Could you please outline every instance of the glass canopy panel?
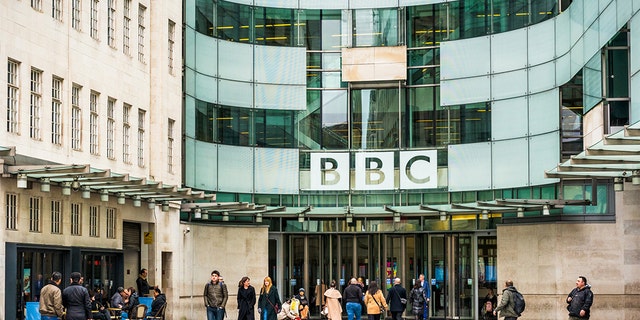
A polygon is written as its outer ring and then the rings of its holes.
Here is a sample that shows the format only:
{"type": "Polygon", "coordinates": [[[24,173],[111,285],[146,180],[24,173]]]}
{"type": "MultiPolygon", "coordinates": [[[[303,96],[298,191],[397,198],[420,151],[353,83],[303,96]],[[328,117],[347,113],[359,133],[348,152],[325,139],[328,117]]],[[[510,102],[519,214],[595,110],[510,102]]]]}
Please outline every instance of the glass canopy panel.
{"type": "Polygon", "coordinates": [[[398,89],[360,89],[352,91],[351,97],[352,113],[352,147],[355,149],[372,149],[395,148],[399,147],[399,93],[398,89]]]}

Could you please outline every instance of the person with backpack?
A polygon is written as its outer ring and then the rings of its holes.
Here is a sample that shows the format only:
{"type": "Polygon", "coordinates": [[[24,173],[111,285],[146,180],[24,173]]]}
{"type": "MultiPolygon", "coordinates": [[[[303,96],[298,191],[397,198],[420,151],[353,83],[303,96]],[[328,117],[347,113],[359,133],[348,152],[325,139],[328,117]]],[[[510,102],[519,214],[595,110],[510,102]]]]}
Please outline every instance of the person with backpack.
{"type": "Polygon", "coordinates": [[[503,317],[507,320],[516,320],[520,316],[522,311],[524,310],[523,306],[519,306],[517,307],[523,310],[517,310],[516,305],[517,304],[523,305],[524,299],[523,301],[522,296],[513,285],[513,281],[508,279],[505,283],[505,288],[502,292],[502,297],[497,307],[494,309],[493,314],[497,315],[499,311],[499,318],[503,317]],[[517,299],[522,300],[517,303],[516,302],[517,299]]]}

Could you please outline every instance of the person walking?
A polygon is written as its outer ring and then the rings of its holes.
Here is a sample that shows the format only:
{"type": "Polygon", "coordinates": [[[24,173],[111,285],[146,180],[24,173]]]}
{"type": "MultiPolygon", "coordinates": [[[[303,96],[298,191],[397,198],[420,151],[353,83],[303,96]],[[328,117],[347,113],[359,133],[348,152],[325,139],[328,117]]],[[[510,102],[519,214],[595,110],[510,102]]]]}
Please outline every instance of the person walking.
{"type": "Polygon", "coordinates": [[[336,288],[337,285],[335,280],[332,280],[329,288],[324,292],[325,302],[325,306],[327,309],[326,317],[330,320],[342,320],[342,305],[341,303],[342,295],[336,288]]]}
{"type": "Polygon", "coordinates": [[[381,315],[384,316],[388,307],[387,303],[381,290],[379,290],[378,286],[376,281],[370,281],[369,286],[364,298],[364,304],[366,305],[366,309],[368,317],[368,320],[381,320],[381,315]]]}
{"type": "Polygon", "coordinates": [[[254,287],[250,283],[250,278],[246,276],[243,276],[238,285],[237,301],[238,311],[238,320],[254,320],[254,309],[256,302],[256,295],[254,287]]]}
{"type": "Polygon", "coordinates": [[[576,282],[576,287],[569,294],[566,300],[567,304],[567,309],[569,313],[569,320],[590,319],[590,309],[592,305],[593,301],[593,294],[591,290],[591,286],[587,283],[587,279],[583,276],[579,276],[576,282]]]}
{"type": "Polygon", "coordinates": [[[64,312],[62,301],[62,294],[59,286],[62,281],[62,274],[59,272],[53,272],[48,284],[43,287],[40,292],[39,309],[41,320],[56,320],[62,317],[64,312]]]}
{"type": "Polygon", "coordinates": [[[225,308],[228,298],[228,291],[226,286],[220,279],[220,272],[216,270],[211,272],[211,280],[205,285],[204,292],[204,302],[207,312],[207,320],[223,320],[225,313],[225,308]]]}
{"type": "Polygon", "coordinates": [[[346,309],[348,317],[348,320],[361,320],[362,308],[362,303],[363,295],[361,287],[358,283],[356,278],[352,278],[348,286],[344,289],[343,294],[346,304],[346,309]]]}
{"type": "Polygon", "coordinates": [[[70,275],[70,284],[62,293],[62,302],[66,310],[65,320],[84,320],[92,318],[91,305],[91,300],[87,289],[80,284],[80,281],[82,277],[79,272],[72,272],[70,275]]]}
{"type": "Polygon", "coordinates": [[[389,289],[388,294],[386,299],[391,313],[392,320],[402,320],[402,315],[406,307],[407,297],[406,289],[401,286],[401,278],[394,278],[394,285],[389,289]]]}
{"type": "Polygon", "coordinates": [[[414,320],[423,320],[425,315],[425,298],[424,289],[420,281],[417,281],[411,291],[409,295],[409,300],[411,301],[412,311],[414,315],[414,320]]]}
{"type": "Polygon", "coordinates": [[[507,320],[517,320],[518,315],[515,311],[515,302],[514,295],[517,290],[513,285],[513,281],[508,279],[505,283],[505,288],[502,292],[502,297],[497,307],[493,310],[493,314],[496,315],[499,313],[500,318],[504,317],[507,320]]]}
{"type": "Polygon", "coordinates": [[[263,285],[260,291],[260,294],[258,302],[258,311],[260,314],[260,320],[277,320],[277,315],[282,305],[279,296],[277,289],[273,284],[272,279],[268,276],[264,278],[263,285]]]}
{"type": "Polygon", "coordinates": [[[428,280],[425,279],[425,275],[420,273],[419,278],[419,282],[422,288],[423,292],[424,299],[422,315],[422,319],[426,320],[427,319],[429,318],[429,304],[431,296],[431,286],[428,280]]]}

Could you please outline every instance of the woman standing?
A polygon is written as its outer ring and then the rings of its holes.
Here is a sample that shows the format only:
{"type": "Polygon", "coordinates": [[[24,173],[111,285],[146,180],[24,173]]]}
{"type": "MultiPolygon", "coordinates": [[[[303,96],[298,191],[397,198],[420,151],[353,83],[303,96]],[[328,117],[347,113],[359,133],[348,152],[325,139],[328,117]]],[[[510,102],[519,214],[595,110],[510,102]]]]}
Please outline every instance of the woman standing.
{"type": "Polygon", "coordinates": [[[424,288],[422,286],[420,281],[416,281],[416,282],[410,293],[410,298],[412,307],[412,311],[415,320],[419,320],[426,319],[425,314],[424,306],[425,302],[424,288]]]}
{"type": "Polygon", "coordinates": [[[250,277],[244,276],[240,281],[238,287],[239,287],[237,296],[238,314],[238,320],[254,320],[254,308],[256,301],[255,293],[255,289],[250,284],[250,277]]]}
{"type": "Polygon", "coordinates": [[[370,281],[369,286],[364,298],[364,303],[365,303],[368,316],[368,320],[380,320],[382,314],[386,312],[387,306],[386,301],[382,292],[379,288],[376,281],[370,281]]]}
{"type": "Polygon", "coordinates": [[[263,286],[260,291],[260,296],[258,302],[258,311],[260,314],[260,320],[277,320],[277,314],[281,306],[281,302],[276,288],[273,286],[271,278],[268,276],[264,278],[263,286]]]}
{"type": "Polygon", "coordinates": [[[332,279],[329,289],[325,291],[324,295],[325,297],[326,306],[328,310],[327,317],[330,320],[342,320],[342,308],[340,299],[343,298],[341,294],[336,288],[336,281],[332,279]]]}

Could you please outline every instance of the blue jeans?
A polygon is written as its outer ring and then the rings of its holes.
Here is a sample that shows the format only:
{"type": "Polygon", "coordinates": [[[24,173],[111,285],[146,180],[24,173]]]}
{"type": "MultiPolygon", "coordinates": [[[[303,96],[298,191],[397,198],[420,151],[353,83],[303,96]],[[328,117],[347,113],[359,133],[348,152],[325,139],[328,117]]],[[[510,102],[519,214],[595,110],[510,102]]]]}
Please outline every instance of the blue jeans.
{"type": "Polygon", "coordinates": [[[60,319],[56,316],[49,316],[41,315],[41,320],[58,320],[60,319]]]}
{"type": "Polygon", "coordinates": [[[216,307],[212,307],[208,306],[207,309],[207,320],[223,320],[224,316],[224,309],[216,307]]]}
{"type": "Polygon", "coordinates": [[[361,320],[362,307],[360,303],[358,302],[347,302],[346,305],[346,309],[348,316],[348,320],[354,320],[354,316],[355,316],[355,320],[361,320]]]}

